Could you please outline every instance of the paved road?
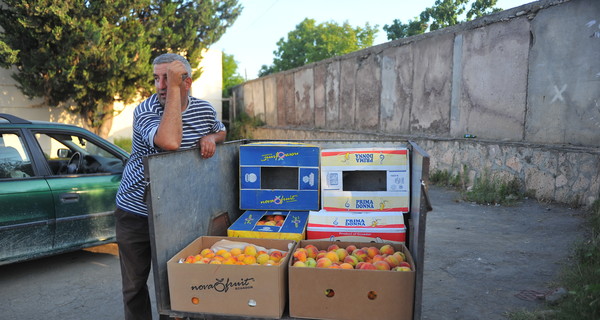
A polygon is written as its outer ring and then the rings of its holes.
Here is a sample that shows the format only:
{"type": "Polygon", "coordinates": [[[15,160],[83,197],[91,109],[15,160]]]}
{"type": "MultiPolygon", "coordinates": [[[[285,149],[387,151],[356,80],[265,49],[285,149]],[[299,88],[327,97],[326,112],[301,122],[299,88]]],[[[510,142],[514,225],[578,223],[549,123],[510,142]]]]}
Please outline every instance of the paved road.
{"type": "MultiPolygon", "coordinates": [[[[425,274],[423,302],[423,319],[437,320],[442,319],[505,319],[504,315],[507,310],[527,309],[531,310],[540,306],[542,302],[519,299],[515,295],[524,290],[543,292],[552,288],[552,283],[561,267],[565,265],[570,246],[582,236],[580,211],[560,206],[540,204],[534,201],[527,201],[516,207],[481,206],[457,201],[458,195],[454,192],[432,187],[430,195],[434,210],[429,213],[427,224],[425,274]]],[[[48,258],[0,267],[0,319],[93,320],[115,320],[122,319],[119,263],[115,245],[111,244],[48,258]]]]}

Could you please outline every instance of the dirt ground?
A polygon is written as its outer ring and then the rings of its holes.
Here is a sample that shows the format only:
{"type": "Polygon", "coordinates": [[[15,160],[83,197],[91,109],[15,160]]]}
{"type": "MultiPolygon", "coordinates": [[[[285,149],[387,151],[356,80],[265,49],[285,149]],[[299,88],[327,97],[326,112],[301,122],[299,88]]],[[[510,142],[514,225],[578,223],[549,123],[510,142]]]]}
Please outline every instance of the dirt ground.
{"type": "Polygon", "coordinates": [[[506,311],[535,310],[543,305],[543,300],[536,299],[536,293],[543,294],[556,288],[558,276],[561,268],[569,266],[573,244],[584,238],[582,211],[555,204],[546,204],[531,200],[525,200],[516,206],[489,206],[457,201],[460,197],[457,192],[434,187],[429,192],[433,208],[428,214],[426,232],[423,301],[423,319],[506,319],[506,311]]]}
{"type": "MultiPolygon", "coordinates": [[[[468,320],[473,319],[505,319],[506,312],[525,309],[534,310],[542,305],[541,300],[530,300],[519,298],[519,294],[528,299],[533,292],[543,293],[553,289],[560,269],[570,264],[569,253],[574,242],[583,237],[581,211],[527,200],[515,207],[485,206],[456,201],[458,193],[440,188],[431,188],[429,194],[434,209],[428,215],[426,226],[426,246],[422,318],[431,320],[448,319],[468,320]]],[[[120,287],[120,268],[115,244],[103,246],[42,259],[0,267],[0,319],[95,320],[117,320],[123,318],[120,287]]],[[[150,288],[153,293],[153,282],[149,281],[150,288]]]]}

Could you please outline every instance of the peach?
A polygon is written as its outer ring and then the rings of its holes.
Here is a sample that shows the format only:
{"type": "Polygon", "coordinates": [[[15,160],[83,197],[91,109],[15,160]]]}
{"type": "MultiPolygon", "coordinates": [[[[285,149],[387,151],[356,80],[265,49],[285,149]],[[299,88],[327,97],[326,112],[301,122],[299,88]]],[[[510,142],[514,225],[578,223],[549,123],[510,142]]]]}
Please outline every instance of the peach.
{"type": "Polygon", "coordinates": [[[279,227],[283,226],[284,222],[283,220],[279,220],[281,221],[276,221],[276,224],[275,225],[279,227]]]}
{"type": "Polygon", "coordinates": [[[256,256],[257,252],[257,248],[253,245],[246,245],[244,248],[243,253],[247,256],[256,256]]]}
{"type": "Polygon", "coordinates": [[[297,261],[302,261],[302,262],[306,261],[307,257],[307,251],[302,248],[298,248],[300,249],[296,249],[296,250],[293,254],[294,259],[297,261]]]}
{"type": "Polygon", "coordinates": [[[334,251],[340,248],[339,247],[337,244],[332,244],[330,245],[329,245],[326,251],[334,251]]]}
{"type": "Polygon", "coordinates": [[[385,257],[384,261],[388,263],[392,268],[397,267],[399,265],[399,261],[397,260],[395,256],[391,255],[386,257],[385,257]]]}
{"type": "Polygon", "coordinates": [[[265,224],[265,225],[270,226],[276,226],[277,222],[273,220],[269,221],[268,220],[265,224]]]}
{"type": "Polygon", "coordinates": [[[211,260],[209,264],[222,264],[222,262],[218,260],[212,259],[214,260],[211,260]]]}
{"type": "Polygon", "coordinates": [[[362,267],[366,262],[359,262],[355,265],[355,269],[361,269],[362,267]]]}
{"type": "Polygon", "coordinates": [[[401,267],[406,267],[410,268],[411,267],[409,263],[405,261],[401,261],[403,262],[400,262],[398,266],[401,267]]]}
{"type": "Polygon", "coordinates": [[[388,245],[390,244],[386,244],[381,247],[380,247],[379,251],[384,255],[393,255],[395,251],[393,247],[394,246],[388,245]]]}
{"type": "Polygon", "coordinates": [[[312,258],[316,258],[319,253],[319,251],[317,247],[311,244],[310,244],[303,247],[307,250],[308,256],[308,257],[312,258]]]}
{"type": "Polygon", "coordinates": [[[371,263],[365,262],[365,263],[361,265],[360,269],[363,270],[377,270],[375,266],[371,263]]]}
{"type": "Polygon", "coordinates": [[[333,264],[331,260],[325,257],[318,260],[317,261],[316,267],[321,268],[326,268],[332,265],[333,264]]]}
{"type": "Polygon", "coordinates": [[[329,259],[333,262],[337,262],[339,261],[339,257],[335,251],[330,251],[325,254],[325,257],[329,259]]]}
{"type": "Polygon", "coordinates": [[[348,253],[345,248],[337,248],[339,249],[335,250],[335,253],[338,255],[339,261],[343,261],[348,254],[348,253]]]}
{"type": "Polygon", "coordinates": [[[358,248],[354,245],[348,245],[346,248],[346,249],[349,254],[352,254],[353,251],[357,249],[358,248]]]}
{"type": "Polygon", "coordinates": [[[385,261],[377,261],[373,263],[373,266],[378,270],[390,270],[391,268],[389,264],[385,261]]]}
{"type": "Polygon", "coordinates": [[[291,266],[298,267],[306,267],[306,264],[302,261],[297,261],[291,266]]]}
{"type": "Polygon", "coordinates": [[[354,266],[349,263],[342,263],[341,265],[340,263],[340,268],[343,269],[354,269],[354,266]]]}
{"type": "Polygon", "coordinates": [[[308,267],[316,267],[317,262],[316,261],[314,258],[307,258],[306,262],[305,260],[305,265],[308,267]]]}
{"type": "Polygon", "coordinates": [[[359,262],[364,261],[368,258],[368,256],[367,252],[362,249],[356,249],[358,250],[354,250],[352,254],[354,256],[358,259],[359,262]]]}
{"type": "Polygon", "coordinates": [[[315,260],[317,260],[326,256],[325,255],[327,252],[324,250],[323,250],[319,251],[319,252],[315,258],[315,260]]]}
{"type": "Polygon", "coordinates": [[[403,262],[401,261],[406,261],[406,257],[404,253],[400,251],[395,251],[397,252],[393,252],[395,253],[392,255],[396,257],[398,261],[403,262]]]}
{"type": "Polygon", "coordinates": [[[336,264],[333,264],[328,267],[326,268],[336,269],[340,269],[340,266],[336,264]]]}
{"type": "Polygon", "coordinates": [[[185,263],[193,263],[195,259],[194,256],[189,256],[185,259],[185,263]]]}
{"type": "Polygon", "coordinates": [[[347,263],[353,266],[353,267],[357,265],[359,261],[358,260],[355,256],[349,255],[348,256],[344,258],[343,263],[347,263]]]}
{"type": "Polygon", "coordinates": [[[369,247],[367,250],[367,254],[370,258],[374,258],[373,257],[380,254],[380,252],[378,248],[376,247],[369,247]]]}
{"type": "Polygon", "coordinates": [[[394,271],[398,271],[405,272],[412,271],[411,268],[407,267],[403,267],[399,266],[392,269],[394,271]]]}
{"type": "Polygon", "coordinates": [[[270,259],[276,262],[280,262],[278,261],[282,260],[283,256],[282,252],[278,251],[272,251],[270,255],[270,259]]]}
{"type": "Polygon", "coordinates": [[[377,261],[382,261],[386,258],[382,255],[378,254],[379,255],[375,255],[372,259],[372,261],[373,263],[377,261]]]}

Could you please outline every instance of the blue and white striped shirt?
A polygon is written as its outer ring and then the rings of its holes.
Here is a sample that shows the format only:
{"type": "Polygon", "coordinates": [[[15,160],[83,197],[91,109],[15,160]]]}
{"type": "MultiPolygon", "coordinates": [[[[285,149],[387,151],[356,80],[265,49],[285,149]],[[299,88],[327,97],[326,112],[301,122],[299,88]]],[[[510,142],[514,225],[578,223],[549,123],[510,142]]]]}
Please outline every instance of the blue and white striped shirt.
{"type": "MultiPolygon", "coordinates": [[[[117,207],[128,212],[144,216],[148,216],[148,209],[143,199],[145,190],[143,157],[163,151],[154,145],[154,138],[164,112],[164,107],[159,103],[156,93],[138,105],[134,111],[132,151],[131,156],[124,170],[122,180],[116,198],[117,207]]],[[[209,102],[189,96],[187,109],[182,113],[183,134],[180,150],[195,147],[200,138],[208,134],[226,130],[223,124],[216,117],[216,111],[209,102]]]]}

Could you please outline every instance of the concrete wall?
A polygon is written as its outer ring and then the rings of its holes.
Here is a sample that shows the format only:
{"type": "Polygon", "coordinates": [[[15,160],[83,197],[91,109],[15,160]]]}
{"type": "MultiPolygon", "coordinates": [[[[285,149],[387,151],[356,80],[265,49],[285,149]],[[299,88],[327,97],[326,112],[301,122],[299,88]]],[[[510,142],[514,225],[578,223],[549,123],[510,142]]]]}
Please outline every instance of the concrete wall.
{"type": "Polygon", "coordinates": [[[432,169],[462,170],[463,164],[472,164],[472,177],[490,169],[503,177],[512,176],[521,179],[525,188],[537,191],[537,196],[544,199],[590,204],[599,195],[600,110],[600,0],[543,0],[508,10],[473,21],[422,35],[390,42],[352,53],[247,82],[236,88],[237,105],[249,114],[264,119],[269,130],[261,130],[253,136],[273,139],[358,134],[379,137],[394,136],[417,140],[432,154],[432,169]],[[463,139],[466,133],[478,136],[475,141],[463,139]]]}
{"type": "MultiPolygon", "coordinates": [[[[9,113],[30,120],[36,120],[66,123],[84,126],[84,122],[76,115],[71,114],[59,108],[54,108],[47,106],[42,98],[29,99],[17,88],[17,84],[11,76],[16,70],[15,68],[9,69],[0,68],[0,113],[9,113]]],[[[192,85],[191,94],[208,101],[214,106],[220,120],[222,115],[222,52],[210,49],[205,52],[199,66],[203,71],[202,75],[192,85]]],[[[133,111],[139,102],[128,105],[115,104],[115,118],[107,140],[112,141],[116,138],[130,138],[132,134],[133,111]]],[[[148,75],[149,80],[153,75],[148,75]]]]}

